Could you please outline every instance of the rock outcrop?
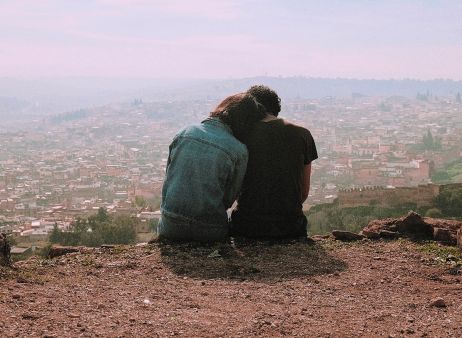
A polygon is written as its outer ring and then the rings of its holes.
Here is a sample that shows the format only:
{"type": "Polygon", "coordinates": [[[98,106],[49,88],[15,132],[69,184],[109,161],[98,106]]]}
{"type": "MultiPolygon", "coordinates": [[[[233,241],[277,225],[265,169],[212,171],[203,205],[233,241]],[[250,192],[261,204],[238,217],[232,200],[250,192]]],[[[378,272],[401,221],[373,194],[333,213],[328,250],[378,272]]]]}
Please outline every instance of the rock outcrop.
{"type": "MultiPolygon", "coordinates": [[[[423,217],[412,211],[403,217],[394,219],[390,218],[372,221],[362,230],[361,234],[370,239],[398,237],[406,237],[414,239],[432,239],[441,243],[451,245],[455,245],[458,240],[457,234],[459,230],[459,238],[462,227],[462,221],[451,220],[423,217]]],[[[459,245],[461,246],[462,239],[459,239],[459,245]]]]}
{"type": "Polygon", "coordinates": [[[49,249],[47,257],[48,256],[49,259],[53,258],[68,254],[70,253],[79,252],[81,251],[81,248],[77,247],[65,246],[53,246],[49,249]]]}
{"type": "Polygon", "coordinates": [[[355,233],[347,231],[339,230],[334,230],[333,229],[332,234],[336,240],[345,241],[355,241],[360,240],[364,238],[364,235],[362,235],[355,233]]]}

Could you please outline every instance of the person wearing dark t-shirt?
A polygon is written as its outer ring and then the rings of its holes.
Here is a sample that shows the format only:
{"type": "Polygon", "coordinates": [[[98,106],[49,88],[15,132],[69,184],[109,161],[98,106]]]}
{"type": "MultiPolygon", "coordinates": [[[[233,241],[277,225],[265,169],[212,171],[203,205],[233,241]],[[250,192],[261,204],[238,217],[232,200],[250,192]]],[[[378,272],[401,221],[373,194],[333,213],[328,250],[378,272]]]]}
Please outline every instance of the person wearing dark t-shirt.
{"type": "Polygon", "coordinates": [[[302,210],[302,204],[308,196],[310,186],[311,162],[318,157],[314,140],[309,130],[286,121],[277,117],[281,108],[279,96],[271,89],[265,86],[253,86],[247,92],[255,97],[267,110],[267,116],[256,124],[246,140],[249,156],[247,168],[237,206],[232,214],[232,235],[251,238],[274,239],[306,237],[307,233],[307,221],[302,210]]]}

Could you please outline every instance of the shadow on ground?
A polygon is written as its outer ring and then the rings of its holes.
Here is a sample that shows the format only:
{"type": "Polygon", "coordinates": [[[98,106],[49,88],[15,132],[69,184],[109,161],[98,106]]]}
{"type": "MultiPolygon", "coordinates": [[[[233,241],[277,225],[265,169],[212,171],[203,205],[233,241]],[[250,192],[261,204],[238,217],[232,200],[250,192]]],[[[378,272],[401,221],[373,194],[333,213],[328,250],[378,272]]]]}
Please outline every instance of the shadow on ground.
{"type": "Polygon", "coordinates": [[[334,257],[319,244],[312,244],[297,242],[274,243],[250,241],[243,241],[230,244],[202,245],[187,243],[177,244],[157,243],[160,249],[163,263],[177,275],[205,279],[225,279],[271,281],[278,281],[309,276],[323,275],[345,270],[348,266],[345,262],[334,257]]]}

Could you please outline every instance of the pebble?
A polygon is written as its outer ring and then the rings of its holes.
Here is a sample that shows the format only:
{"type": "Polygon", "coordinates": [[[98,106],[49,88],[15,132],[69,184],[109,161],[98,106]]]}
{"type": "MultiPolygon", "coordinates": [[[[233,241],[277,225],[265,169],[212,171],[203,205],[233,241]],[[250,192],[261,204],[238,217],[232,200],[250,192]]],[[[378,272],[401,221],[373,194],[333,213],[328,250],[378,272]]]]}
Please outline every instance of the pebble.
{"type": "Polygon", "coordinates": [[[432,299],[430,303],[430,306],[435,307],[446,307],[446,303],[444,299],[440,297],[438,297],[433,299],[432,299]]]}

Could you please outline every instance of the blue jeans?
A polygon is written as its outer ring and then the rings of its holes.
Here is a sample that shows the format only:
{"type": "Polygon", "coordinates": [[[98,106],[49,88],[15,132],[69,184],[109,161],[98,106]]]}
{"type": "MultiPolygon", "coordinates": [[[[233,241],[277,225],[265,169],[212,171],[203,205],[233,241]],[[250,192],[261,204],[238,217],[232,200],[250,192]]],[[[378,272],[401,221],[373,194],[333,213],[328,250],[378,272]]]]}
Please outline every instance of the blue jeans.
{"type": "Polygon", "coordinates": [[[210,242],[221,242],[226,241],[229,237],[229,230],[228,226],[211,226],[208,224],[201,224],[195,221],[183,219],[181,220],[176,219],[162,215],[159,222],[158,229],[159,238],[175,241],[187,241],[210,242]]]}

